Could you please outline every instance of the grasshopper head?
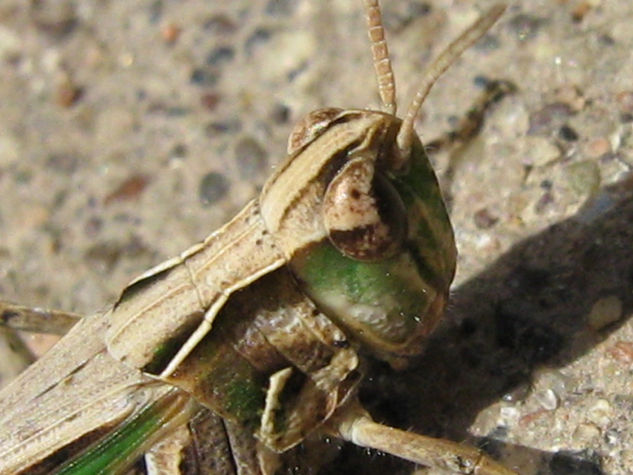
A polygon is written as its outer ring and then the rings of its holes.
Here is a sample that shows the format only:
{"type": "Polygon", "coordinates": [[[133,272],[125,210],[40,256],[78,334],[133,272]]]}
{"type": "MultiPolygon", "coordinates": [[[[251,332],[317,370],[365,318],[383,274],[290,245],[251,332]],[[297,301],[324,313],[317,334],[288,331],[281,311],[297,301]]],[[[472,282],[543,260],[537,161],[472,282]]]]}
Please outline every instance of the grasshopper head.
{"type": "Polygon", "coordinates": [[[263,219],[289,263],[290,268],[304,290],[324,312],[374,353],[396,364],[403,357],[418,353],[423,340],[435,327],[443,311],[455,269],[456,253],[453,233],[436,178],[423,147],[413,128],[418,111],[436,80],[460,54],[488,30],[505,9],[503,4],[495,5],[457,39],[430,65],[402,121],[396,117],[395,86],[378,5],[368,4],[367,19],[380,95],[386,112],[354,110],[324,109],[309,114],[295,129],[289,141],[289,157],[265,186],[260,201],[263,219]]]}
{"type": "MultiPolygon", "coordinates": [[[[311,130],[302,145],[281,169],[287,171],[297,167],[316,172],[299,184],[296,180],[285,182],[282,173],[265,188],[261,202],[264,219],[289,259],[289,266],[303,289],[329,317],[346,330],[352,337],[378,356],[395,363],[402,357],[419,353],[422,341],[435,327],[443,311],[455,268],[456,252],[452,230],[435,175],[419,139],[414,137],[405,167],[395,155],[396,137],[402,122],[393,116],[382,112],[352,110],[333,113],[327,124],[320,122],[317,131],[311,130]],[[270,200],[283,195],[289,206],[278,215],[282,221],[274,221],[270,200]],[[326,150],[330,151],[329,160],[322,159],[326,150]],[[310,236],[300,242],[298,236],[310,236]],[[283,193],[275,189],[282,186],[283,193]]],[[[326,116],[320,110],[316,117],[326,116]]]]}

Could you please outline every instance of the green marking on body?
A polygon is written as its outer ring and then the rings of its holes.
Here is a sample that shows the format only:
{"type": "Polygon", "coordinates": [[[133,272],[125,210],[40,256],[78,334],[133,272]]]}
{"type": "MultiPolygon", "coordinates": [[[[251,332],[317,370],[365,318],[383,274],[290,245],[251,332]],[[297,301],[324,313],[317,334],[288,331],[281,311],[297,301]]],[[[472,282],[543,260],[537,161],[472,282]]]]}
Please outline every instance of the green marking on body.
{"type": "Polygon", "coordinates": [[[419,340],[433,328],[443,309],[443,303],[454,274],[456,253],[452,229],[435,174],[419,140],[414,142],[412,156],[403,174],[387,176],[401,197],[405,208],[408,230],[397,255],[380,260],[362,261],[345,256],[326,239],[300,250],[292,257],[290,265],[305,291],[328,316],[345,327],[359,339],[384,355],[389,353],[406,354],[418,351],[419,340]]]}
{"type": "Polygon", "coordinates": [[[58,471],[54,472],[58,475],[88,475],[117,473],[129,466],[134,460],[163,437],[169,426],[176,427],[187,420],[193,413],[194,404],[190,403],[180,394],[171,392],[152,403],[146,406],[133,416],[124,421],[121,426],[99,442],[74,459],[63,465],[58,471]]]}
{"type": "Polygon", "coordinates": [[[419,277],[415,263],[409,254],[405,252],[392,258],[374,262],[362,262],[345,257],[326,240],[311,247],[303,259],[299,258],[293,260],[293,266],[301,270],[300,276],[312,298],[328,312],[332,318],[353,327],[357,324],[371,332],[380,334],[382,338],[396,344],[409,338],[421,315],[429,303],[427,295],[432,292],[419,277]]]}
{"type": "Polygon", "coordinates": [[[263,407],[265,394],[260,384],[250,379],[242,379],[233,381],[227,385],[226,389],[227,397],[226,407],[229,412],[235,416],[237,420],[246,422],[257,418],[261,412],[263,407]]]}

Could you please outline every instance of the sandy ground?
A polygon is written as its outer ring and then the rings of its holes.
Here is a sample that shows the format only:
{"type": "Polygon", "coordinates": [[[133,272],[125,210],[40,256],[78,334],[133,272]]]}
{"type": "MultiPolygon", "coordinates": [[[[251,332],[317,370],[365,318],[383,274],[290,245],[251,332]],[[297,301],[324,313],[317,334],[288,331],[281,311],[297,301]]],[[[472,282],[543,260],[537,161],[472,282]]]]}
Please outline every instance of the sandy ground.
{"type": "MultiPolygon", "coordinates": [[[[361,396],[377,417],[394,425],[480,445],[523,474],[633,474],[633,326],[630,318],[633,302],[633,182],[627,177],[633,162],[633,4],[628,0],[514,0],[497,26],[443,77],[430,96],[417,127],[424,141],[450,130],[475,101],[487,79],[509,79],[518,90],[489,109],[481,132],[471,141],[432,156],[449,198],[460,254],[452,303],[444,324],[409,370],[395,376],[378,363],[361,396]]],[[[317,106],[376,107],[377,99],[360,1],[263,0],[154,2],[115,0],[95,2],[2,0],[0,11],[0,295],[15,301],[87,314],[106,308],[133,276],[201,239],[232,216],[258,192],[272,168],[283,156],[292,124],[317,106]]],[[[492,2],[453,0],[384,0],[384,13],[403,110],[426,62],[492,2]]],[[[345,447],[324,473],[412,472],[386,457],[345,447]]]]}

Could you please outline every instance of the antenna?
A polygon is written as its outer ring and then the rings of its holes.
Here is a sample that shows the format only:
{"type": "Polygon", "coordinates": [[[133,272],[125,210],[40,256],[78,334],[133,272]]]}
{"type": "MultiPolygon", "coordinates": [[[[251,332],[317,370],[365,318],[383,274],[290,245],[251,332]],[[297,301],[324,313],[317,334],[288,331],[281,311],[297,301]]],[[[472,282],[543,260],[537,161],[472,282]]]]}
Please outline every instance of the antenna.
{"type": "Polygon", "coordinates": [[[387,113],[395,115],[397,107],[396,101],[395,80],[389,56],[388,46],[385,38],[385,34],[382,22],[382,17],[378,0],[364,0],[368,30],[374,67],[378,84],[378,88],[383,107],[387,113]]]}
{"type": "MultiPolygon", "coordinates": [[[[487,32],[506,9],[506,4],[494,4],[486,13],[455,40],[440,54],[428,68],[424,75],[420,86],[407,111],[396,139],[399,152],[400,167],[402,166],[410,154],[413,138],[415,120],[420,108],[434,84],[441,74],[448,69],[461,54],[487,32]]],[[[374,60],[380,86],[380,75],[376,61],[376,56],[374,52],[374,60]]],[[[376,1],[366,0],[366,5],[372,3],[376,5],[376,1]]]]}

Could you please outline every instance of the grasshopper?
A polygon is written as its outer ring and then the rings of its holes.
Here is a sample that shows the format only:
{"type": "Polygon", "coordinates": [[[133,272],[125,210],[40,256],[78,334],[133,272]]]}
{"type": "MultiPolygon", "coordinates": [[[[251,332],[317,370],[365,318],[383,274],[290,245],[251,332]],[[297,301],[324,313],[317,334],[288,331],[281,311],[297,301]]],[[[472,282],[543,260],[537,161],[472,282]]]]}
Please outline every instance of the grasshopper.
{"type": "MultiPolygon", "coordinates": [[[[394,79],[377,0],[365,0],[372,54],[384,111],[321,109],[308,114],[289,135],[288,156],[265,185],[259,198],[250,202],[234,219],[198,244],[132,280],[109,311],[80,319],[61,313],[72,328],[62,340],[0,394],[0,473],[120,473],[153,446],[188,445],[182,428],[189,426],[206,447],[197,454],[198,471],[217,473],[275,473],[276,456],[303,442],[310,434],[320,432],[428,466],[453,472],[495,475],[515,473],[473,448],[396,429],[374,422],[355,397],[366,353],[400,367],[416,354],[441,317],[455,269],[456,252],[452,229],[432,167],[414,130],[415,118],[433,84],[458,56],[487,31],[506,8],[496,4],[458,38],[431,65],[403,120],[397,118],[394,79]]],[[[40,311],[2,302],[2,320],[14,326],[41,315],[40,311]]],[[[159,473],[187,465],[179,453],[164,462],[156,449],[147,464],[159,473]]]]}

